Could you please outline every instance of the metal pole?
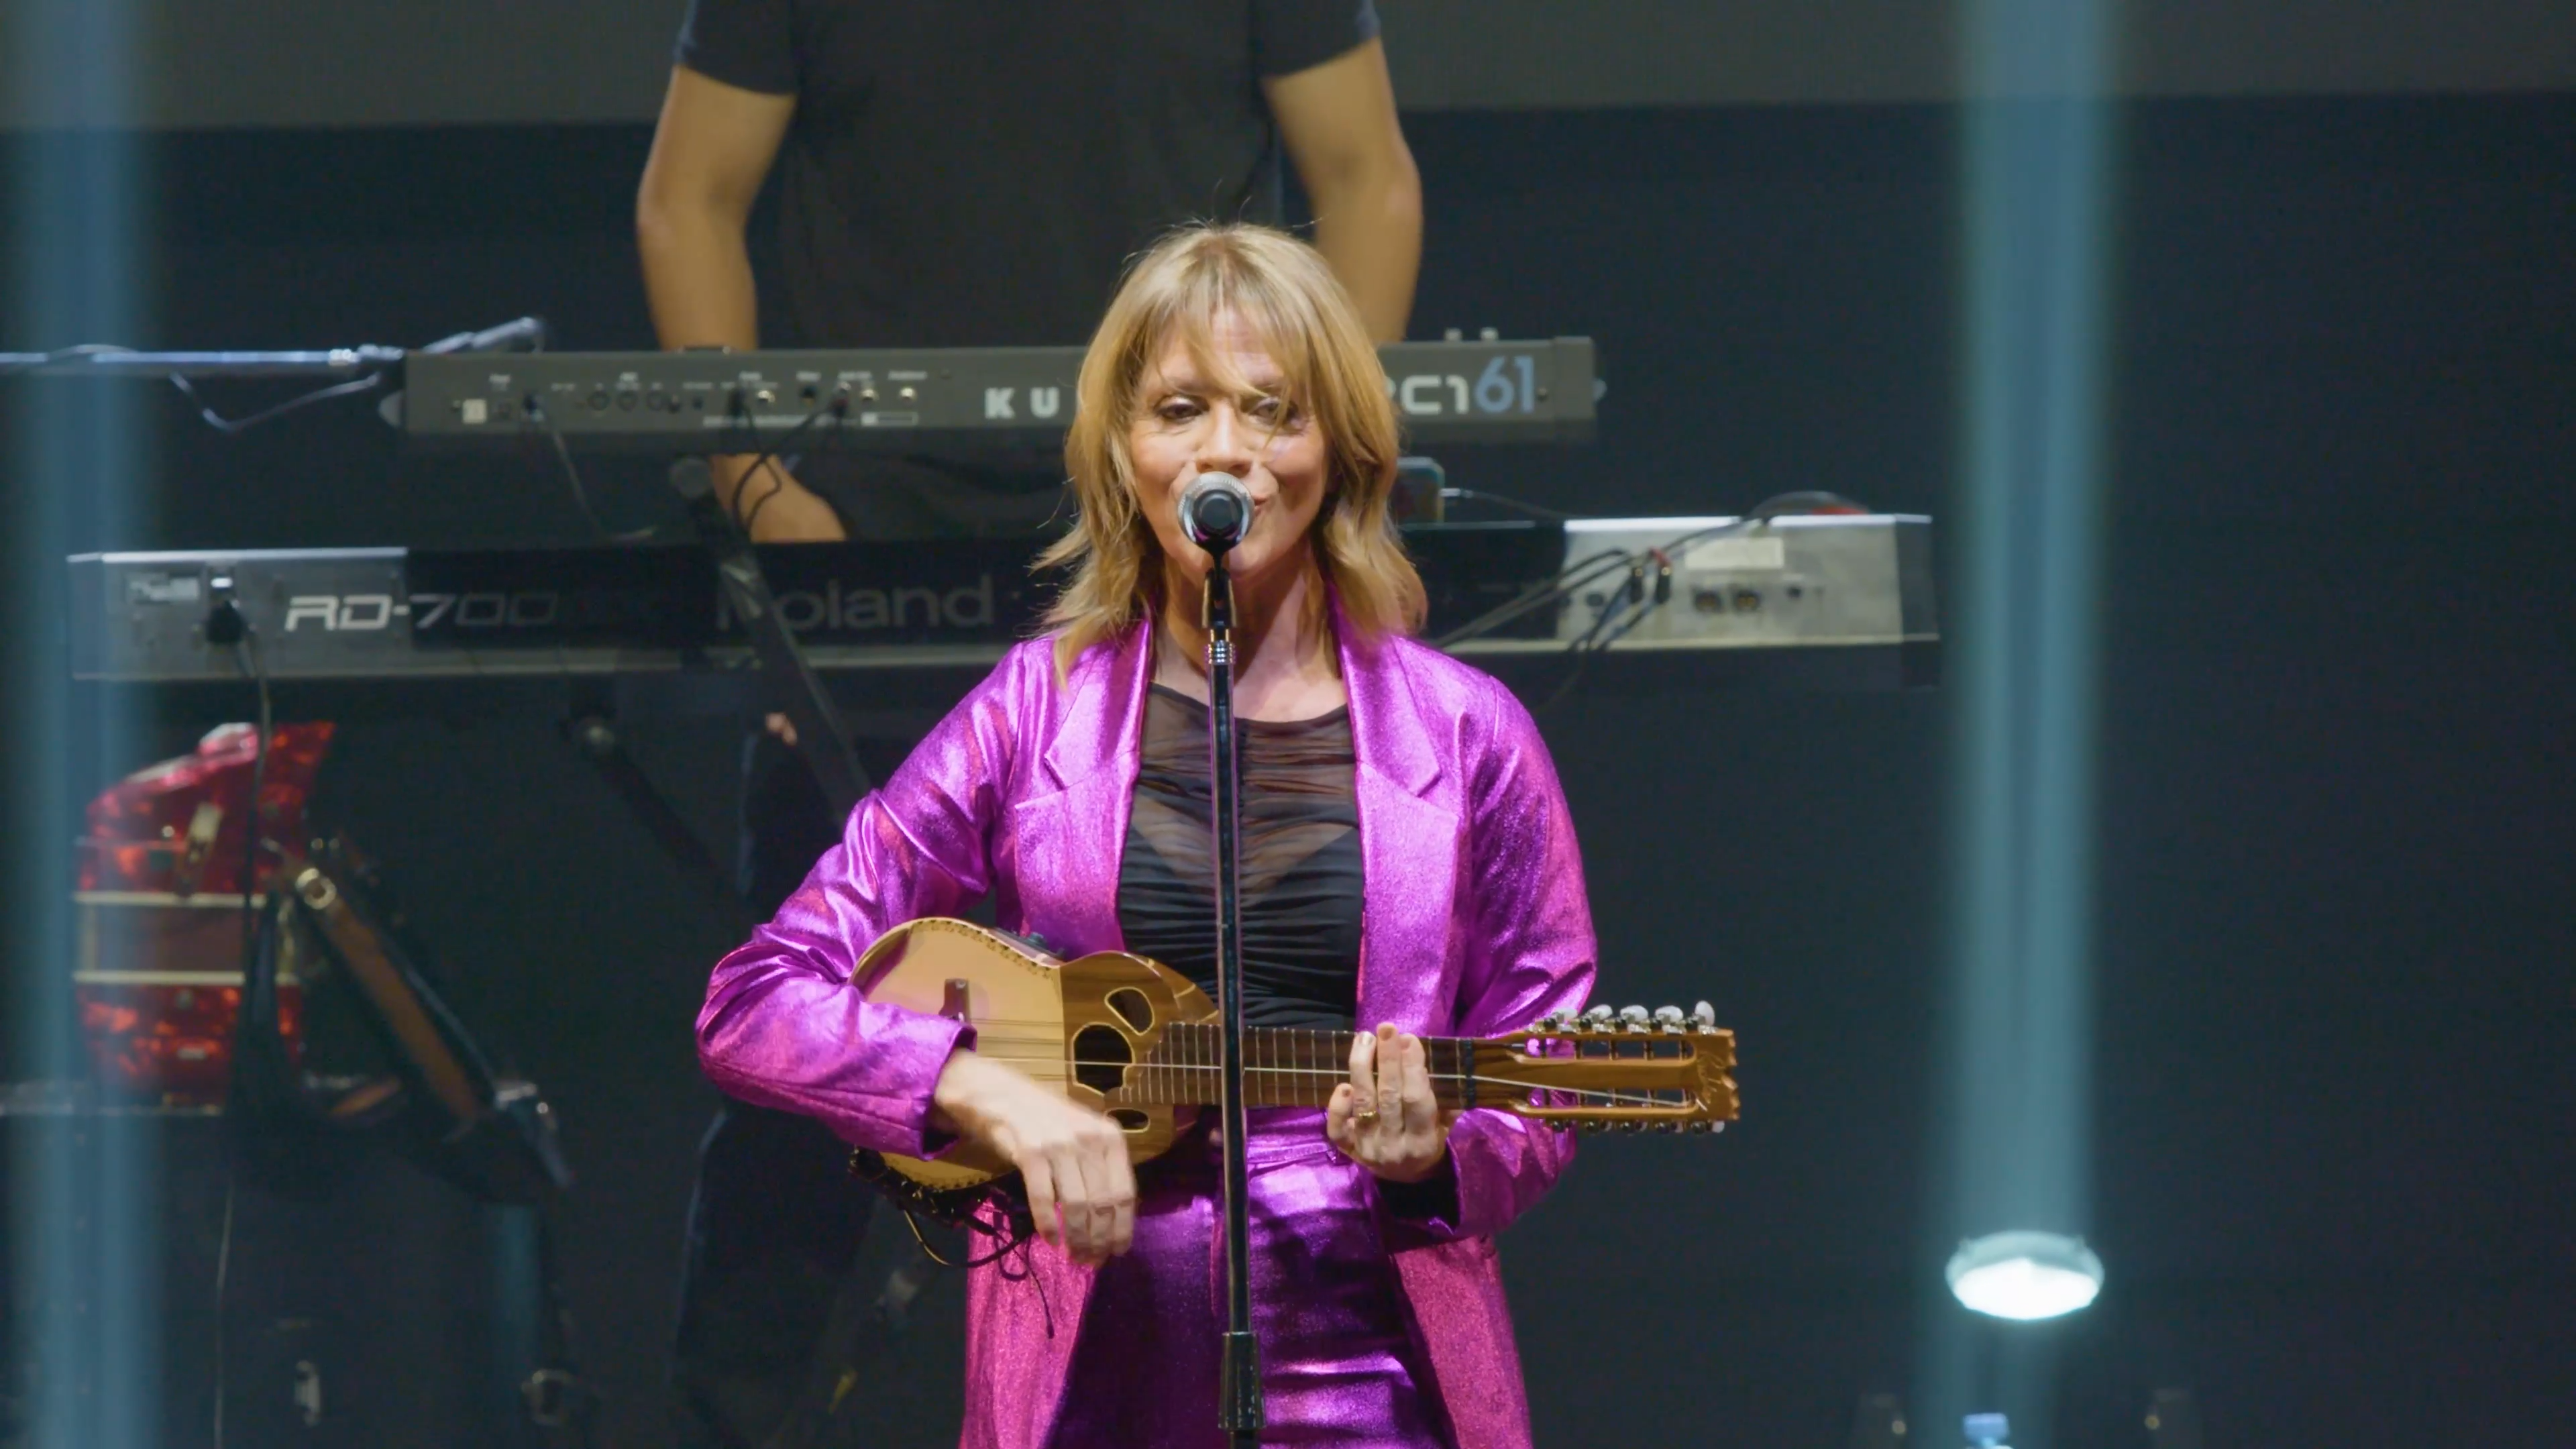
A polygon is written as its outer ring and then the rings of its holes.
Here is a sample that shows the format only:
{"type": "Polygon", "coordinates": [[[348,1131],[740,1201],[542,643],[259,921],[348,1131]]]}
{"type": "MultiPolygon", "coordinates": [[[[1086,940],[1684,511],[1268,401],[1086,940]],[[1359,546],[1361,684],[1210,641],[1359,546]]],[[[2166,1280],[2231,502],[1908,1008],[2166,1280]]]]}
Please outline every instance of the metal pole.
{"type": "Polygon", "coordinates": [[[1220,1391],[1220,1427],[1239,1449],[1257,1446],[1265,1416],[1257,1343],[1252,1325],[1249,1274],[1247,1130],[1242,1051],[1243,1025],[1239,883],[1239,773],[1233,703],[1233,604],[1230,578],[1221,552],[1216,552],[1205,584],[1203,624],[1207,632],[1211,771],[1216,877],[1217,969],[1220,997],[1222,1102],[1228,1323],[1223,1345],[1220,1391]]]}

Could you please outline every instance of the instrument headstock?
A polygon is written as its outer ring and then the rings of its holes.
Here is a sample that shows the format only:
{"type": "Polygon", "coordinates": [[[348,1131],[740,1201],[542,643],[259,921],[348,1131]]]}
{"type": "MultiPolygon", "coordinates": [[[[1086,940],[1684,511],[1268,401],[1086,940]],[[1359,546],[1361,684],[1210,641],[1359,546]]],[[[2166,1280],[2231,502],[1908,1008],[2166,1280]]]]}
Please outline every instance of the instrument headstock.
{"type": "Polygon", "coordinates": [[[1670,1004],[1661,1008],[1593,1006],[1586,1010],[1551,1013],[1523,1030],[1474,1043],[1477,1106],[1497,1106],[1527,1118],[1587,1131],[1714,1132],[1739,1114],[1737,1091],[1730,1072],[1736,1061],[1733,1032],[1718,1028],[1710,1004],[1702,1000],[1688,1014],[1670,1004]]]}

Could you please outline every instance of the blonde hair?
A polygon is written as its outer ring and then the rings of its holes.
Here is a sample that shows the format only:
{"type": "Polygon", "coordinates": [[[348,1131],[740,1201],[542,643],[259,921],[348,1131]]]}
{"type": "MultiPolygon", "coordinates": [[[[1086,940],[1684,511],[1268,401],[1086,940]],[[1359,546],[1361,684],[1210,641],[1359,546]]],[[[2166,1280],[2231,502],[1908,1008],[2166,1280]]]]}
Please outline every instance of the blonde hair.
{"type": "Polygon", "coordinates": [[[1348,295],[1313,248],[1276,229],[1238,224],[1184,227],[1168,235],[1134,262],[1088,347],[1077,385],[1077,410],[1065,443],[1065,460],[1079,508],[1078,527],[1039,556],[1037,568],[1071,565],[1074,570],[1042,622],[1058,632],[1056,654],[1060,671],[1092,644],[1114,637],[1151,612],[1162,588],[1161,547],[1137,500],[1129,437],[1145,376],[1176,338],[1202,367],[1215,367],[1214,325],[1222,313],[1238,317],[1283,373],[1284,400],[1319,429],[1326,448],[1326,496],[1310,536],[1314,556],[1350,627],[1366,640],[1419,628],[1426,606],[1425,589],[1393,526],[1389,507],[1400,449],[1395,415],[1378,355],[1348,295]]]}

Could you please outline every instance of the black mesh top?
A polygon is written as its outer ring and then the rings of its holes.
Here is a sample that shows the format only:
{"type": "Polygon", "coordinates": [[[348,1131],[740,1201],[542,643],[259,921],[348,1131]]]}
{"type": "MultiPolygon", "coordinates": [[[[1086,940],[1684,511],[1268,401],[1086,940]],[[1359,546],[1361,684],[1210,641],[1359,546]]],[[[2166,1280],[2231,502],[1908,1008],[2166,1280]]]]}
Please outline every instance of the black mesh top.
{"type": "MultiPolygon", "coordinates": [[[[1354,798],[1354,754],[1346,707],[1313,719],[1293,722],[1237,721],[1244,788],[1241,804],[1244,1000],[1246,1025],[1351,1029],[1355,1018],[1363,875],[1354,798]]],[[[1117,904],[1127,949],[1178,970],[1216,999],[1207,705],[1157,685],[1150,697],[1117,904]]]]}

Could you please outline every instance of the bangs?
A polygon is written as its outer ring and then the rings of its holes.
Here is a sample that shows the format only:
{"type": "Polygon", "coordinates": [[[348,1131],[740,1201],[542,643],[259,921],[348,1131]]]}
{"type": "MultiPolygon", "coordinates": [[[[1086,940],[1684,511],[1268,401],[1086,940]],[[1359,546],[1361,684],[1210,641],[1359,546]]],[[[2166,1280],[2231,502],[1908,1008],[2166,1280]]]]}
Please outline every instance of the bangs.
{"type": "Polygon", "coordinates": [[[1126,380],[1130,412],[1166,354],[1176,343],[1206,386],[1237,391],[1271,390],[1302,411],[1311,411],[1327,390],[1322,386],[1315,311],[1305,296],[1282,286],[1231,248],[1207,245],[1184,256],[1131,335],[1126,367],[1119,369],[1126,380]],[[1218,344],[1217,323],[1230,315],[1250,334],[1245,340],[1280,370],[1277,388],[1257,389],[1242,375],[1231,352],[1218,344]]]}

